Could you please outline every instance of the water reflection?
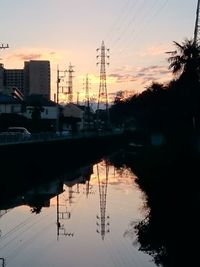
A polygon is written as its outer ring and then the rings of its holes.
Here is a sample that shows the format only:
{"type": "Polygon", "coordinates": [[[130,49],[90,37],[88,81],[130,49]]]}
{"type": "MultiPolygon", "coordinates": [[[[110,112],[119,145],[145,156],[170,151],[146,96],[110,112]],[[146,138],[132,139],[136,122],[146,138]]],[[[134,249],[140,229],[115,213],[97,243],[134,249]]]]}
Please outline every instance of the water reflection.
{"type": "Polygon", "coordinates": [[[97,222],[97,233],[100,233],[101,235],[102,240],[104,240],[105,234],[110,232],[109,227],[110,224],[109,221],[110,216],[106,215],[106,205],[107,193],[108,181],[109,169],[109,165],[107,160],[106,160],[100,164],[97,164],[97,173],[99,192],[100,211],[100,215],[97,215],[96,217],[98,221],[97,222]],[[103,176],[100,177],[100,169],[102,166],[105,170],[105,177],[103,176]]]}
{"type": "Polygon", "coordinates": [[[139,222],[144,218],[145,214],[142,208],[144,204],[144,197],[135,182],[136,177],[129,169],[124,167],[116,169],[108,160],[103,160],[97,164],[93,164],[77,169],[66,172],[63,176],[56,179],[33,185],[22,189],[19,185],[14,192],[13,187],[10,195],[8,190],[0,198],[0,227],[1,231],[0,246],[0,259],[3,265],[6,261],[6,266],[12,267],[31,266],[44,266],[97,267],[131,266],[146,267],[153,267],[152,258],[143,253],[138,250],[138,245],[133,246],[129,236],[124,234],[129,226],[130,221],[139,222]]]}
{"type": "Polygon", "coordinates": [[[199,226],[198,215],[200,190],[198,184],[198,180],[200,176],[199,159],[188,154],[187,155],[179,154],[176,158],[173,154],[173,160],[170,159],[170,153],[162,154],[159,152],[153,153],[150,151],[144,155],[140,155],[139,159],[130,153],[119,154],[118,157],[113,158],[113,164],[117,166],[123,166],[125,163],[137,176],[136,182],[145,194],[144,208],[146,209],[146,215],[142,220],[137,223],[133,220],[129,227],[124,233],[132,240],[133,246],[138,245],[140,250],[152,256],[157,266],[195,266],[198,261],[199,226]],[[136,232],[137,238],[134,237],[136,232]]]}

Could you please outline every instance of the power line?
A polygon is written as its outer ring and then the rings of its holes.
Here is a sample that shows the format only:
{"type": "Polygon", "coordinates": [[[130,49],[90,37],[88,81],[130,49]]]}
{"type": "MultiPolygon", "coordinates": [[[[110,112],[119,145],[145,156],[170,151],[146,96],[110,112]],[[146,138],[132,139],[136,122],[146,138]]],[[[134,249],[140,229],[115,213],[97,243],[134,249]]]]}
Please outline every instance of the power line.
{"type": "MultiPolygon", "coordinates": [[[[125,21],[128,17],[128,12],[129,14],[130,10],[132,10],[134,2],[130,0],[127,0],[124,5],[120,10],[120,14],[118,15],[116,19],[113,23],[107,34],[104,39],[109,43],[110,42],[110,38],[114,37],[113,36],[113,32],[114,32],[120,29],[120,28],[125,21]],[[130,6],[128,5],[131,4],[130,6]]],[[[138,1],[136,4],[137,5],[138,1]]]]}
{"type": "Polygon", "coordinates": [[[144,16],[144,18],[140,24],[140,27],[134,27],[129,35],[128,34],[129,41],[126,42],[126,46],[125,46],[118,52],[118,56],[120,52],[121,53],[125,54],[125,50],[128,48],[129,44],[135,40],[138,40],[138,36],[142,35],[147,25],[148,26],[149,26],[151,22],[160,12],[166,5],[168,1],[169,0],[165,0],[161,5],[157,6],[156,10],[155,7],[157,4],[156,0],[151,7],[152,8],[150,9],[155,11],[152,13],[150,12],[148,13],[152,15],[150,16],[144,16]],[[135,29],[137,29],[137,31],[136,31],[134,36],[134,33],[135,29]]]}
{"type": "Polygon", "coordinates": [[[128,14],[126,16],[123,22],[123,23],[120,24],[118,28],[118,31],[119,33],[114,40],[112,45],[111,43],[112,48],[120,41],[122,37],[127,31],[127,30],[136,18],[140,13],[139,10],[143,10],[142,6],[145,5],[146,1],[144,0],[143,1],[138,4],[140,5],[137,5],[138,2],[136,4],[136,5],[131,7],[132,8],[127,8],[128,13],[130,13],[133,15],[131,16],[130,20],[128,14]],[[133,8],[135,8],[135,12],[133,12],[133,8]]]}

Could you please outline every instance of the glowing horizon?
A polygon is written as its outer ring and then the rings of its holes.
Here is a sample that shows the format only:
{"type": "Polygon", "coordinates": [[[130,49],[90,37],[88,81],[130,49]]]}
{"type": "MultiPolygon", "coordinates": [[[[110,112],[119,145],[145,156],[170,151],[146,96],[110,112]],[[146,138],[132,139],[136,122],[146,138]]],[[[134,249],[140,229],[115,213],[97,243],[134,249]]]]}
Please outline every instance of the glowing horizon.
{"type": "Polygon", "coordinates": [[[1,62],[7,68],[23,68],[25,60],[49,60],[51,65],[51,100],[56,92],[56,72],[58,65],[60,69],[67,69],[70,61],[74,67],[73,89],[75,96],[79,91],[80,97],[84,96],[84,89],[83,80],[87,73],[91,80],[91,96],[97,96],[99,87],[99,66],[96,66],[96,48],[100,47],[103,39],[106,47],[110,49],[110,65],[106,66],[107,82],[107,92],[112,95],[118,91],[127,90],[135,92],[141,92],[154,81],[163,83],[168,81],[173,77],[168,69],[167,56],[165,52],[173,49],[173,41],[182,42],[185,37],[189,38],[193,37],[196,11],[196,1],[178,0],[159,1],[151,0],[147,2],[139,0],[109,0],[95,1],[89,0],[83,1],[77,0],[69,2],[62,0],[36,0],[32,3],[21,0],[14,1],[8,0],[1,3],[1,43],[8,43],[10,48],[0,51],[1,62]],[[18,28],[17,34],[13,35],[13,28],[18,28]],[[67,16],[65,10],[70,10],[67,16]]]}

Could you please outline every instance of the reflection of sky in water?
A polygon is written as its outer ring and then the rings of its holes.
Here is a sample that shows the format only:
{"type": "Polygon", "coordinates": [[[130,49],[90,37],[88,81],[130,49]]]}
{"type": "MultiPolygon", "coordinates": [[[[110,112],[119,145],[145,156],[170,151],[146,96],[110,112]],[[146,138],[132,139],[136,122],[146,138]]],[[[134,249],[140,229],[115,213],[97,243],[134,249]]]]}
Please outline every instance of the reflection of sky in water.
{"type": "MultiPolygon", "coordinates": [[[[134,181],[134,176],[129,170],[125,169],[118,172],[111,165],[109,168],[106,201],[105,231],[106,231],[104,240],[102,240],[100,233],[101,222],[100,203],[97,167],[95,164],[90,181],[90,194],[86,195],[86,184],[74,185],[71,190],[73,203],[69,204],[69,189],[66,185],[64,186],[65,192],[59,196],[60,212],[71,212],[71,218],[60,219],[62,227],[59,238],[57,236],[57,231],[56,216],[57,212],[56,197],[51,199],[51,206],[48,208],[42,208],[42,212],[36,215],[30,212],[30,207],[22,206],[13,209],[0,218],[0,228],[2,232],[2,236],[0,242],[0,257],[6,258],[6,266],[11,267],[23,267],[35,266],[39,267],[44,266],[53,267],[57,266],[62,267],[116,267],[133,267],[150,267],[155,266],[152,262],[149,256],[138,251],[138,247],[132,244],[136,237],[129,229],[132,221],[138,221],[144,217],[145,213],[143,209],[143,196],[134,181]],[[66,235],[63,234],[65,230],[66,235]]],[[[99,180],[105,182],[105,167],[103,163],[99,165],[99,180]]]]}

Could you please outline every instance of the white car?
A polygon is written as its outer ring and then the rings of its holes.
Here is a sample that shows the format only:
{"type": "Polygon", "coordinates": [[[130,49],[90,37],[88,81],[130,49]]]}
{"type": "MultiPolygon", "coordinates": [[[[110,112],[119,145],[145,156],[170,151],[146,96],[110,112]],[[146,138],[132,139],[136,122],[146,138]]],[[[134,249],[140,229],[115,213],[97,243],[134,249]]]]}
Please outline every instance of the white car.
{"type": "Polygon", "coordinates": [[[31,136],[31,134],[26,128],[22,127],[10,127],[7,129],[7,133],[13,135],[19,136],[23,138],[30,138],[31,136]]]}

